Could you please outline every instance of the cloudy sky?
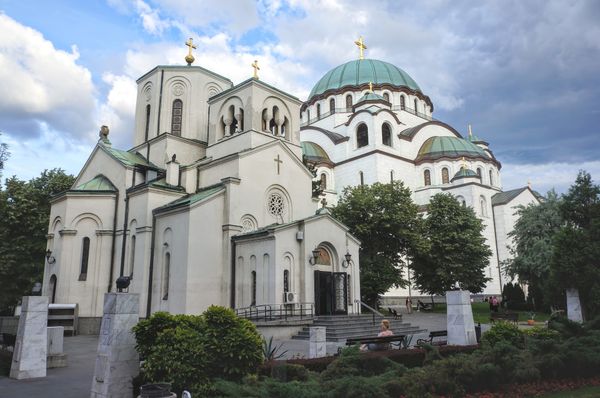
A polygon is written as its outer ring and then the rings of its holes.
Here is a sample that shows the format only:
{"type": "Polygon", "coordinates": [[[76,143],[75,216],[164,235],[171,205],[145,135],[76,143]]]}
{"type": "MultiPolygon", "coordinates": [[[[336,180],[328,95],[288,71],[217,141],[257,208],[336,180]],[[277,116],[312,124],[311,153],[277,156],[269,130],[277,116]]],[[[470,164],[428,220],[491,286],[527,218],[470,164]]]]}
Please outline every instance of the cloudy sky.
{"type": "Polygon", "coordinates": [[[367,57],[389,61],[408,72],[435,104],[434,116],[464,132],[470,122],[476,135],[488,141],[502,165],[504,189],[524,186],[528,180],[542,193],[553,187],[562,193],[572,183],[579,169],[587,169],[598,182],[600,173],[600,1],[543,0],[461,1],[429,0],[424,2],[329,0],[87,0],[83,2],[72,0],[0,0],[0,142],[9,143],[11,155],[3,175],[30,179],[46,168],[60,167],[76,175],[95,144],[100,124],[110,125],[113,145],[125,149],[131,147],[136,78],[158,64],[184,64],[186,38],[193,37],[198,46],[195,63],[239,82],[251,76],[251,60],[259,59],[262,79],[304,99],[318,79],[330,69],[357,56],[353,41],[361,34],[368,46],[367,57]]]}

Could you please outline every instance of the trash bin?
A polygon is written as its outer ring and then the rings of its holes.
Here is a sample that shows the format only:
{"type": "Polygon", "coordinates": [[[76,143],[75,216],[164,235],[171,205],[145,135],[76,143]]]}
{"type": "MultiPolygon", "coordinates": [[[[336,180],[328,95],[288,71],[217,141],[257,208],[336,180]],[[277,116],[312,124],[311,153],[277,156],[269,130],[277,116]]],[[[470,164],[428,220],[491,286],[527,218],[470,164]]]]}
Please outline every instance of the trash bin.
{"type": "Polygon", "coordinates": [[[478,323],[476,327],[475,325],[475,329],[476,339],[477,343],[480,343],[481,337],[481,323],[478,323]]]}
{"type": "Polygon", "coordinates": [[[140,394],[139,398],[176,398],[176,394],[175,394],[170,391],[171,385],[167,383],[158,383],[156,384],[145,384],[140,387],[140,394]]]}

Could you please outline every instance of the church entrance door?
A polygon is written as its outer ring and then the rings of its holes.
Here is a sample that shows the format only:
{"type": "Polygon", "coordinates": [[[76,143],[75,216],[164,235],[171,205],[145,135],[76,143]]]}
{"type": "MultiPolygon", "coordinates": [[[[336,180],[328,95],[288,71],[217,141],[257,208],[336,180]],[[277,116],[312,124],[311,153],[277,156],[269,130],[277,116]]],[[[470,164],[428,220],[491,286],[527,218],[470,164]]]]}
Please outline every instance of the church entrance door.
{"type": "Polygon", "coordinates": [[[335,272],[315,271],[315,315],[343,315],[347,314],[347,274],[343,272],[335,272]]]}

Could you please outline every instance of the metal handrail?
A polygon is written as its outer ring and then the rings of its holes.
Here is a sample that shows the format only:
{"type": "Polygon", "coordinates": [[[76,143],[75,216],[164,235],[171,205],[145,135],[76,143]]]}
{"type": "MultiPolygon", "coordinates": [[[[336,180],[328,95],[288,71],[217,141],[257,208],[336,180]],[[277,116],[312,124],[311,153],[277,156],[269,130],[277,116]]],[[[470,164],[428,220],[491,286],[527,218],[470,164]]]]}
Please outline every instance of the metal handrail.
{"type": "Polygon", "coordinates": [[[235,309],[236,315],[246,319],[257,321],[262,320],[266,321],[279,320],[283,319],[286,320],[293,317],[298,317],[301,319],[310,319],[314,318],[314,303],[283,303],[281,304],[266,304],[235,309]]]}
{"type": "Polygon", "coordinates": [[[360,304],[362,306],[366,308],[372,312],[372,321],[374,325],[375,323],[375,316],[376,314],[382,317],[383,319],[384,315],[377,310],[373,308],[367,304],[363,302],[359,299],[355,299],[354,301],[356,304],[360,304]]]}
{"type": "MultiPolygon", "coordinates": [[[[301,127],[309,125],[325,118],[335,113],[348,113],[352,112],[352,108],[335,108],[334,111],[329,111],[322,113],[317,117],[311,119],[305,122],[301,123],[301,127]]],[[[433,121],[438,120],[431,116],[417,111],[407,106],[396,105],[391,107],[391,111],[405,111],[412,114],[429,121],[433,121]]]]}

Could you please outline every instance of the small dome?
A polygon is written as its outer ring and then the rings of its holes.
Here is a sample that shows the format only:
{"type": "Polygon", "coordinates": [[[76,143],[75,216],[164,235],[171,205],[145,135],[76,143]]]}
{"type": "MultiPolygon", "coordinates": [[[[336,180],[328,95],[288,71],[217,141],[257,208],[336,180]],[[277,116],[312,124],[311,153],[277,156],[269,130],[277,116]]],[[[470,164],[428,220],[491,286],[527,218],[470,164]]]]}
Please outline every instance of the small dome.
{"type": "Polygon", "coordinates": [[[357,104],[362,102],[365,101],[381,101],[390,102],[386,100],[385,99],[385,98],[380,95],[376,94],[372,92],[368,92],[360,98],[357,102],[357,104]]]}
{"type": "Polygon", "coordinates": [[[461,168],[453,177],[451,181],[458,179],[473,177],[477,178],[481,178],[476,172],[470,169],[463,167],[461,167],[461,168]]]}
{"type": "Polygon", "coordinates": [[[407,87],[415,91],[421,92],[420,88],[414,80],[405,72],[401,69],[389,63],[383,61],[371,59],[363,59],[350,61],[336,67],[325,74],[316,84],[313,88],[309,96],[308,101],[313,97],[329,90],[339,89],[346,86],[359,86],[363,84],[373,83],[374,85],[389,84],[393,86],[407,87]]]}
{"type": "Polygon", "coordinates": [[[329,157],[323,148],[317,144],[309,141],[301,142],[302,151],[304,156],[307,161],[315,163],[323,163],[321,162],[332,163],[329,157]]]}
{"type": "Polygon", "coordinates": [[[416,161],[423,160],[434,160],[442,158],[459,158],[463,157],[474,158],[482,158],[486,160],[490,160],[490,158],[482,148],[462,138],[446,136],[436,136],[428,139],[424,142],[419,151],[417,156],[416,161]]]}

